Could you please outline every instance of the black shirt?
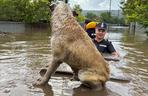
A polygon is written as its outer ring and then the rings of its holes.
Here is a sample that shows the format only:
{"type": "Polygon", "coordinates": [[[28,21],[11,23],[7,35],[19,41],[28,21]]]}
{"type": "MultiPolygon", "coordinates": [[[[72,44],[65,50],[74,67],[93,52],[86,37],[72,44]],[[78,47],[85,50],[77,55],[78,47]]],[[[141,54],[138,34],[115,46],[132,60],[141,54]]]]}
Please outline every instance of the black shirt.
{"type": "Polygon", "coordinates": [[[94,38],[93,41],[97,48],[101,53],[110,53],[115,52],[115,49],[110,41],[104,39],[100,42],[97,42],[94,38]]]}
{"type": "Polygon", "coordinates": [[[86,31],[90,38],[93,38],[91,39],[95,38],[95,28],[89,28],[91,29],[87,29],[86,31]]]}

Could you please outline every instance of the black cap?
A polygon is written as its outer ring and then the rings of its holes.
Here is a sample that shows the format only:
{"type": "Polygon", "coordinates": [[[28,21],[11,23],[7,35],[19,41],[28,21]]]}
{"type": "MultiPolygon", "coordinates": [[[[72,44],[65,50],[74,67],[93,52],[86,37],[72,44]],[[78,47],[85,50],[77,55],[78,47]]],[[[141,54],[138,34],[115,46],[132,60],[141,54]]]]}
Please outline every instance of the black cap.
{"type": "Polygon", "coordinates": [[[105,23],[100,23],[98,24],[97,25],[98,30],[99,29],[103,29],[106,30],[107,28],[107,24],[105,23]]]}

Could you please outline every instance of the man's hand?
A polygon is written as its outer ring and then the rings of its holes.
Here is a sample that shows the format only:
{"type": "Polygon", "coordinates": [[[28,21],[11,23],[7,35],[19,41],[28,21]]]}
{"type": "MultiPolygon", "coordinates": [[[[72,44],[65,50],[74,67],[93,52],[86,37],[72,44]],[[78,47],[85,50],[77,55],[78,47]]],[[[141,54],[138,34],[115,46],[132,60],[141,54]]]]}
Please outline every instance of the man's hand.
{"type": "Polygon", "coordinates": [[[116,58],[119,58],[120,56],[121,55],[117,52],[112,52],[112,56],[116,58]]]}

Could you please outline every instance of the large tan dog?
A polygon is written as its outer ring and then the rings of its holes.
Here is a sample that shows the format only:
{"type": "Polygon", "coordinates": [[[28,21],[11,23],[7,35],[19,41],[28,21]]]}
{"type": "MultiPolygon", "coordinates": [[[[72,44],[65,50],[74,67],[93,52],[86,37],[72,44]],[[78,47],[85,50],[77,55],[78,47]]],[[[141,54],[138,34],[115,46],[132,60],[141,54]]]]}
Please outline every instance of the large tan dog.
{"type": "Polygon", "coordinates": [[[51,65],[49,65],[49,66],[46,73],[45,74],[41,79],[36,82],[36,85],[42,85],[47,84],[51,76],[56,70],[59,65],[63,62],[67,63],[72,69],[75,74],[75,77],[79,77],[78,78],[82,83],[83,84],[91,88],[94,88],[101,85],[101,86],[105,84],[105,83],[109,78],[109,70],[108,65],[104,59],[98,51],[92,41],[87,34],[79,24],[73,16],[71,10],[69,6],[63,2],[60,2],[57,6],[53,12],[52,19],[51,17],[52,27],[52,34],[51,43],[53,58],[51,65]]]}

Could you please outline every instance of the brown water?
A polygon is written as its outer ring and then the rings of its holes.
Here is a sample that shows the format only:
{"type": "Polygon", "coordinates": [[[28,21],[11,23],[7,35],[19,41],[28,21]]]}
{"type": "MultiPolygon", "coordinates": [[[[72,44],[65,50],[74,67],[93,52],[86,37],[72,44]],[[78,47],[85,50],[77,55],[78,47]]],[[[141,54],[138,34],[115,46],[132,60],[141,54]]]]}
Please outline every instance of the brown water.
{"type": "Polygon", "coordinates": [[[41,88],[36,88],[31,85],[36,81],[39,76],[39,72],[41,68],[46,66],[51,61],[50,38],[50,33],[46,30],[39,29],[35,29],[27,32],[21,32],[13,33],[15,32],[7,33],[9,32],[4,33],[0,33],[0,96],[148,96],[148,59],[148,39],[145,35],[137,33],[135,36],[128,36],[128,33],[126,31],[120,32],[120,30],[117,32],[109,32],[109,39],[114,43],[115,47],[119,52],[121,56],[120,62],[110,62],[112,63],[116,63],[116,69],[112,71],[117,71],[117,74],[122,72],[133,79],[129,82],[124,82],[108,81],[106,85],[106,89],[101,91],[96,91],[81,87],[79,81],[69,81],[69,77],[63,76],[62,77],[58,76],[53,76],[49,82],[49,84],[41,88]]]}

